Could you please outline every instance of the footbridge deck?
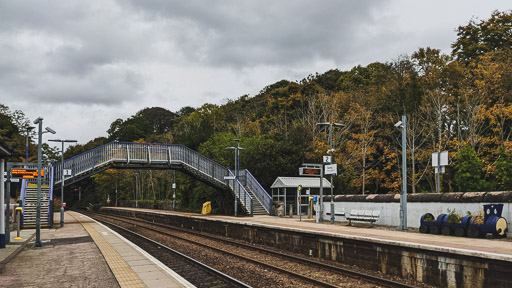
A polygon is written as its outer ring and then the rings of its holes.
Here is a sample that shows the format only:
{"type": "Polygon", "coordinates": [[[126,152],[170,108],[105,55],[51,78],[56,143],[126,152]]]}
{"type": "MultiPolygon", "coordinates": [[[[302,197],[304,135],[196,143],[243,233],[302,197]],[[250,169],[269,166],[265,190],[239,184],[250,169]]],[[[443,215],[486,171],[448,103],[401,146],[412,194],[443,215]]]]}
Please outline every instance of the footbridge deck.
{"type": "Polygon", "coordinates": [[[243,208],[248,214],[253,215],[256,206],[266,214],[270,214],[272,201],[269,195],[248,170],[242,170],[238,180],[235,181],[233,171],[197,152],[183,145],[175,144],[131,143],[113,141],[54,165],[54,185],[61,185],[62,173],[63,169],[72,172],[66,179],[64,185],[69,185],[81,179],[110,168],[125,169],[176,169],[184,172],[207,184],[222,190],[231,191],[239,200],[243,208]]]}

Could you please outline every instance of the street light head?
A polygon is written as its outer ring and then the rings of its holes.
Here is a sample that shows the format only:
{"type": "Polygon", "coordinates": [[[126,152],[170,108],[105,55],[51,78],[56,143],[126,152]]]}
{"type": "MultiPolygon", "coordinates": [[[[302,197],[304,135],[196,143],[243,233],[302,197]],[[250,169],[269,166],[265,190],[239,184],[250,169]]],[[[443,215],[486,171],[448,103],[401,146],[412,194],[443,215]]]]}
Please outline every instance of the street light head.
{"type": "Polygon", "coordinates": [[[240,139],[233,139],[233,141],[240,142],[240,139]]]}
{"type": "Polygon", "coordinates": [[[60,139],[50,139],[47,141],[52,142],[62,142],[62,140],[60,139]]]}
{"type": "Polygon", "coordinates": [[[48,132],[53,133],[51,134],[56,134],[56,130],[55,132],[52,128],[48,127],[47,127],[44,129],[48,132]]]}
{"type": "Polygon", "coordinates": [[[72,140],[66,139],[67,140],[63,140],[63,142],[71,143],[75,143],[79,141],[75,140],[72,140]]]}
{"type": "Polygon", "coordinates": [[[332,124],[328,122],[323,122],[321,123],[316,123],[317,126],[329,126],[332,124]]]}
{"type": "Polygon", "coordinates": [[[237,148],[235,147],[227,147],[224,149],[229,150],[233,150],[237,148]]]}
{"type": "Polygon", "coordinates": [[[402,122],[403,121],[399,121],[393,125],[397,128],[402,128],[403,127],[402,122]]]}
{"type": "Polygon", "coordinates": [[[41,117],[39,117],[32,122],[35,124],[39,124],[41,120],[42,122],[43,118],[41,117]]]}
{"type": "Polygon", "coordinates": [[[347,125],[339,123],[333,123],[334,126],[339,127],[346,127],[347,125]]]}

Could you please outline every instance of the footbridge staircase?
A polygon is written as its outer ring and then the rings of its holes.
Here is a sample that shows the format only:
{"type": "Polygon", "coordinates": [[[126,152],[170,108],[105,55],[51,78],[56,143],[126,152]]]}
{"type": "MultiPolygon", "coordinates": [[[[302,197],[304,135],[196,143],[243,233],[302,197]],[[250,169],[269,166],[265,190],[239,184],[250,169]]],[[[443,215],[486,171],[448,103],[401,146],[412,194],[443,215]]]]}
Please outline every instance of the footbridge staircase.
{"type": "MultiPolygon", "coordinates": [[[[37,178],[33,179],[23,179],[21,187],[20,204],[23,209],[23,216],[21,225],[24,229],[29,228],[36,228],[36,221],[38,197],[38,191],[37,178]]],[[[40,218],[40,223],[41,227],[51,227],[53,224],[53,204],[53,167],[49,166],[43,166],[43,176],[41,177],[40,218]]],[[[32,164],[20,163],[20,167],[32,169],[37,169],[37,164],[32,164]]]]}
{"type": "Polygon", "coordinates": [[[99,172],[110,168],[125,169],[176,169],[188,174],[205,183],[222,190],[229,191],[238,199],[244,212],[249,215],[269,214],[272,206],[272,198],[252,175],[246,170],[240,170],[238,180],[234,179],[234,171],[183,145],[177,144],[165,144],[131,143],[114,141],[103,145],[89,151],[66,160],[53,166],[54,178],[54,186],[61,186],[62,168],[71,172],[70,176],[65,179],[64,185],[68,185],[99,172]]]}

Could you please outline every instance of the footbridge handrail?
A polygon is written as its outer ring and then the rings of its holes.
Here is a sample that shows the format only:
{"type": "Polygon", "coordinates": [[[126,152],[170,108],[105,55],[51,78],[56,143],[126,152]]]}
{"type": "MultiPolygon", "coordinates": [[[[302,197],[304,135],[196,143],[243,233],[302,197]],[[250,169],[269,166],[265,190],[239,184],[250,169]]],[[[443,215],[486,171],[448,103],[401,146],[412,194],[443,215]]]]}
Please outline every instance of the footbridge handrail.
{"type": "MultiPolygon", "coordinates": [[[[116,167],[131,168],[165,168],[174,165],[178,165],[192,174],[219,187],[228,187],[234,191],[238,191],[236,187],[238,186],[240,190],[240,201],[247,210],[252,216],[252,203],[253,199],[240,181],[231,181],[234,175],[229,169],[194,150],[180,144],[133,143],[129,142],[121,142],[115,141],[103,145],[54,165],[54,184],[60,184],[62,177],[62,169],[71,171],[70,177],[74,178],[83,175],[87,175],[99,169],[106,169],[107,165],[115,165],[116,167]]],[[[264,190],[250,174],[250,188],[260,186],[256,190],[258,194],[263,193],[259,190],[264,190]]]]}
{"type": "Polygon", "coordinates": [[[245,185],[249,187],[256,197],[260,202],[269,214],[270,214],[272,207],[272,198],[260,184],[251,173],[247,169],[239,170],[243,184],[245,181],[245,185]]]}

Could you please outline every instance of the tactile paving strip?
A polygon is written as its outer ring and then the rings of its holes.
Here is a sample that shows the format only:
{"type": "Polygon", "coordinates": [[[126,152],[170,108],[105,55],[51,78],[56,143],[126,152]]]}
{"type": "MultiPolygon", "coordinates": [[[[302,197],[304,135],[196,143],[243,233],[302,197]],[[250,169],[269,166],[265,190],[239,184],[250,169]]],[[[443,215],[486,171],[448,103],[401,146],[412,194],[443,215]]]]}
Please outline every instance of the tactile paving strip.
{"type": "Polygon", "coordinates": [[[117,251],[113,248],[111,244],[106,241],[89,223],[81,221],[80,217],[78,217],[73,213],[69,213],[76,219],[80,222],[87,231],[103,255],[107,263],[117,280],[120,286],[124,288],[147,287],[140,278],[126,262],[117,251]]]}

